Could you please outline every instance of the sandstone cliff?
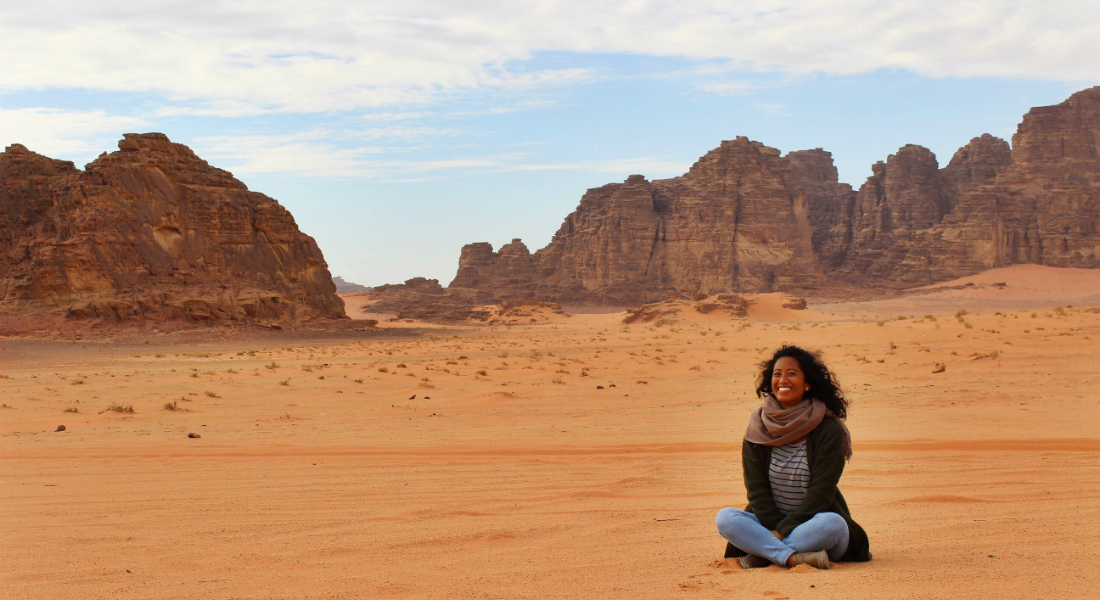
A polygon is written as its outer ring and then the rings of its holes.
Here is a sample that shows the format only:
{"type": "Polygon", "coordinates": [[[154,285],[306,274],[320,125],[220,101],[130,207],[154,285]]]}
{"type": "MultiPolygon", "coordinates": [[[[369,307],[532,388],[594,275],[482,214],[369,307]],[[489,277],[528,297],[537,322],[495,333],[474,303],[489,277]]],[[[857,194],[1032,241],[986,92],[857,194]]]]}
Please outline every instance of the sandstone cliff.
{"type": "Polygon", "coordinates": [[[227,172],[210,166],[185,146],[172,143],[162,134],[126,134],[116,153],[104,154],[80,172],[71,163],[53,160],[14,144],[0,155],[0,312],[51,310],[76,318],[131,319],[181,319],[197,321],[298,320],[320,317],[344,317],[343,308],[322,255],[313,239],[299,231],[290,213],[268,196],[253,192],[227,172]]]}
{"type": "Polygon", "coordinates": [[[463,249],[458,274],[450,286],[500,290],[501,294],[567,301],[611,303],[630,303],[662,298],[670,291],[706,294],[728,290],[812,289],[823,281],[814,256],[807,195],[796,185],[788,162],[778,151],[742,137],[726,142],[700,159],[685,176],[651,182],[636,174],[622,183],[589,190],[546,247],[531,255],[518,239],[494,253],[488,244],[470,244],[463,249]]]}
{"type": "Polygon", "coordinates": [[[1060,105],[1031,109],[1020,125],[1011,145],[987,134],[972,139],[942,169],[932,151],[910,144],[872,167],[872,176],[856,191],[838,181],[831,155],[819,148],[786,154],[744,138],[728,141],[701,158],[684,176],[652,182],[637,174],[620,183],[589,190],[546,247],[532,254],[518,239],[495,252],[488,243],[471,244],[463,248],[453,288],[469,288],[508,298],[522,297],[567,302],[634,303],[661,298],[668,292],[697,293],[838,290],[906,288],[964,276],[989,268],[1021,263],[1100,268],[1100,86],[1076,93],[1060,105]]]}

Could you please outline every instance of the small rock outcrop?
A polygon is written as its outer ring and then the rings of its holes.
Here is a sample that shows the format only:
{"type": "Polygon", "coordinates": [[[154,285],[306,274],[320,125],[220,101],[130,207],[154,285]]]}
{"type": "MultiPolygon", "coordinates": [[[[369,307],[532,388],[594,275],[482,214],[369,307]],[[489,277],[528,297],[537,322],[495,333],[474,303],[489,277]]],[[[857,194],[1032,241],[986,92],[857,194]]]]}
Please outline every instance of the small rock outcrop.
{"type": "Polygon", "coordinates": [[[679,298],[674,294],[670,294],[665,300],[646,304],[636,308],[628,309],[624,312],[622,323],[627,324],[638,322],[646,323],[654,321],[658,324],[664,324],[676,321],[683,311],[690,308],[701,314],[719,313],[734,318],[747,317],[750,302],[738,294],[722,293],[713,298],[707,295],[699,294],[689,300],[679,298]]]}
{"type": "Polygon", "coordinates": [[[291,214],[272,198],[249,190],[229,173],[209,165],[190,150],[158,133],[125,135],[117,152],[103,154],[80,172],[72,163],[47,158],[14,143],[0,155],[0,313],[34,310],[54,311],[73,318],[117,321],[133,319],[176,319],[207,322],[250,321],[295,321],[320,317],[343,318],[345,312],[323,257],[314,239],[300,232],[291,214]]]}
{"type": "Polygon", "coordinates": [[[370,291],[372,288],[344,280],[341,276],[333,276],[333,282],[336,288],[337,293],[360,292],[370,291]]]}

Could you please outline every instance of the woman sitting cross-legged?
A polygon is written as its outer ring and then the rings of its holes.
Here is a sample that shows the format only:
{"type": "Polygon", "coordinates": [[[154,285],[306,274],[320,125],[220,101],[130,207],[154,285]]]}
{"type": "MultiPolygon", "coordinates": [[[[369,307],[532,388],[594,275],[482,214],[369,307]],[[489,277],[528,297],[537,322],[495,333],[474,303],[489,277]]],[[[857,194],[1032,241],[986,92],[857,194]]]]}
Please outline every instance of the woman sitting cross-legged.
{"type": "Polygon", "coordinates": [[[848,404],[834,378],[817,353],[785,345],[762,364],[756,392],[765,402],[751,414],[742,449],[742,459],[748,502],[746,510],[725,507],[716,514],[717,531],[728,541],[725,557],[739,557],[742,568],[806,564],[826,570],[832,561],[870,561],[868,535],[852,519],[845,501],[837,486],[845,465],[852,453],[850,435],[844,421],[848,404]]]}

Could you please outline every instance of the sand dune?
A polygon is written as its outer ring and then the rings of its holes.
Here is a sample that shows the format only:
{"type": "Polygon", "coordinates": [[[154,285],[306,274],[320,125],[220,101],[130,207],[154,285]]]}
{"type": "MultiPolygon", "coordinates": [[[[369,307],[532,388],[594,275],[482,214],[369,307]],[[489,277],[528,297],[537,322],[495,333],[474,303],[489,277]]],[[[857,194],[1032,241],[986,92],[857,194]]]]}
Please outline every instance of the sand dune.
{"type": "Polygon", "coordinates": [[[262,335],[205,341],[165,332],[128,340],[0,341],[0,522],[4,543],[0,596],[15,598],[826,598],[1091,597],[1100,577],[1080,561],[1081,550],[1100,546],[1100,394],[1100,313],[1083,300],[1100,294],[1095,272],[1012,267],[906,297],[873,302],[822,304],[790,316],[765,298],[746,319],[688,314],[672,325],[621,324],[621,311],[592,311],[540,325],[446,327],[380,322],[381,332],[357,337],[262,335]],[[719,507],[744,504],[739,452],[756,362],[783,341],[821,348],[851,395],[855,453],[840,487],[870,536],[875,560],[819,572],[808,567],[743,571],[724,560],[712,520],[719,507]]]}

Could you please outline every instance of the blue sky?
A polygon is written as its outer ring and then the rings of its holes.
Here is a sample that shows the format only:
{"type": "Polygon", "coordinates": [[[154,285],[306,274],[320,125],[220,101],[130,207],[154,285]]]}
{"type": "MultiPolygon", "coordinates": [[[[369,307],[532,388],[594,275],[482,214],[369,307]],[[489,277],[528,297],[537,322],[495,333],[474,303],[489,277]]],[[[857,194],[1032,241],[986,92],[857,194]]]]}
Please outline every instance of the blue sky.
{"type": "Polygon", "coordinates": [[[942,164],[970,138],[986,132],[1008,139],[1029,107],[1059,103],[1073,92],[1100,82],[1100,7],[1056,0],[1033,6],[1018,2],[977,0],[930,8],[925,2],[845,0],[789,2],[599,2],[461,3],[424,0],[351,7],[339,2],[225,2],[193,3],[150,1],[139,10],[123,2],[70,3],[45,1],[3,8],[0,46],[0,144],[21,143],[38,152],[84,164],[115,147],[123,132],[160,131],[290,208],[303,231],[317,238],[333,273],[370,286],[423,275],[450,282],[463,243],[486,241],[498,246],[518,236],[534,250],[545,245],[586,189],[641,173],[652,179],[678,175],[722,140],[744,135],[784,151],[821,147],[832,152],[842,180],[859,187],[873,164],[910,142],[933,149],[942,164]]]}

